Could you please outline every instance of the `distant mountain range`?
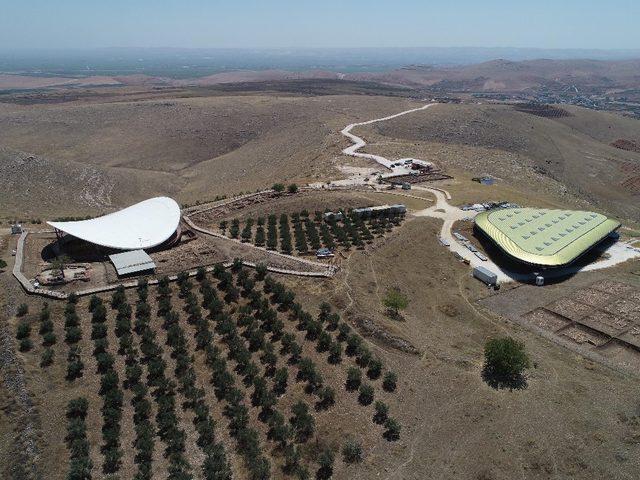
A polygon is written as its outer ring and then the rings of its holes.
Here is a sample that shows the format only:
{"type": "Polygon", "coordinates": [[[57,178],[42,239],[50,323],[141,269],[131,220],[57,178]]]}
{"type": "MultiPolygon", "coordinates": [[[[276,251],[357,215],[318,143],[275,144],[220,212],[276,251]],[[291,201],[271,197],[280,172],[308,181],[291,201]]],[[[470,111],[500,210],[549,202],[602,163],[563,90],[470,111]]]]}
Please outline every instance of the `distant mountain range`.
{"type": "Polygon", "coordinates": [[[39,75],[84,76],[141,74],[174,78],[194,78],[227,71],[242,70],[282,70],[293,71],[322,70],[346,73],[388,71],[408,65],[423,65],[446,66],[475,64],[496,59],[515,61],[533,60],[542,58],[554,60],[584,59],[599,60],[626,60],[640,57],[640,49],[630,50],[608,50],[550,49],[460,47],[444,48],[371,48],[317,49],[280,48],[276,49],[193,49],[171,48],[111,48],[88,50],[29,50],[15,51],[3,50],[0,46],[0,72],[19,72],[39,75]]]}
{"type": "MultiPolygon", "coordinates": [[[[231,61],[231,50],[208,51],[171,49],[106,49],[99,52],[90,64],[103,66],[79,68],[81,52],[72,52],[53,67],[33,68],[38,62],[35,51],[12,59],[0,56],[0,83],[0,90],[26,90],[59,87],[132,85],[203,86],[243,82],[264,82],[318,79],[369,81],[432,91],[483,92],[503,93],[548,89],[573,89],[577,92],[591,91],[606,92],[640,88],[640,52],[507,49],[380,49],[345,50],[291,51],[271,50],[233,51],[235,60],[231,61]],[[481,58],[498,53],[519,57],[548,54],[558,57],[581,54],[608,59],[543,58],[516,60],[505,58],[474,63],[467,62],[473,58],[481,58]],[[137,70],[127,66],[137,54],[140,65],[137,70]],[[408,62],[424,58],[442,60],[438,62],[408,62]],[[178,60],[185,64],[176,75],[178,60]],[[63,66],[75,62],[75,68],[63,66]],[[19,64],[24,68],[8,69],[19,64]],[[316,60],[312,66],[311,58],[316,60]]],[[[46,62],[55,63],[55,57],[47,57],[46,62]]]]}

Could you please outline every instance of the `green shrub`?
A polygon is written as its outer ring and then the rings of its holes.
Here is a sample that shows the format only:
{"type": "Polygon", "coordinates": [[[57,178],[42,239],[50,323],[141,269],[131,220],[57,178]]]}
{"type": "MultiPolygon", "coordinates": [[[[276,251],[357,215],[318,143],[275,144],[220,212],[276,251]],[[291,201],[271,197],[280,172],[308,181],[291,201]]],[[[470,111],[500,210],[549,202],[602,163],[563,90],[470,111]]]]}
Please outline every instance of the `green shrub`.
{"type": "Polygon", "coordinates": [[[374,391],[373,387],[367,384],[362,384],[359,389],[359,394],[358,399],[359,403],[365,406],[369,405],[373,402],[374,396],[374,391]]]}
{"type": "Polygon", "coordinates": [[[82,330],[78,327],[76,326],[72,326],[66,329],[65,338],[65,342],[68,344],[74,344],[80,341],[82,336],[82,330]]]}
{"type": "Polygon", "coordinates": [[[350,367],[347,372],[346,389],[352,391],[359,389],[361,382],[362,378],[362,374],[360,370],[354,367],[350,367]]]}
{"type": "Polygon", "coordinates": [[[326,386],[318,390],[318,402],[316,406],[317,409],[326,409],[334,405],[335,401],[335,391],[332,387],[326,386]]]}
{"type": "Polygon", "coordinates": [[[313,435],[315,428],[315,420],[309,413],[309,408],[304,402],[300,401],[292,406],[292,410],[293,416],[290,421],[292,428],[295,433],[296,439],[299,442],[305,442],[313,435]]]}
{"type": "Polygon", "coordinates": [[[397,375],[393,372],[387,372],[384,377],[383,382],[383,389],[388,392],[391,392],[395,391],[397,382],[397,375]]]}
{"type": "Polygon", "coordinates": [[[401,319],[400,310],[406,309],[409,303],[409,298],[404,294],[397,288],[390,288],[387,292],[382,302],[387,309],[388,314],[393,318],[397,319],[401,319]]]}
{"type": "Polygon", "coordinates": [[[79,418],[84,419],[86,416],[88,408],[88,401],[82,397],[78,397],[80,398],[73,399],[68,403],[67,408],[66,414],[67,418],[79,418]]]}
{"type": "Polygon", "coordinates": [[[340,342],[332,342],[329,348],[329,355],[328,360],[330,364],[337,364],[341,362],[342,348],[340,342]]]}
{"type": "Polygon", "coordinates": [[[316,479],[325,480],[331,478],[333,471],[335,456],[332,450],[328,449],[324,449],[319,456],[318,460],[319,468],[316,475],[316,479]]]}
{"type": "Polygon", "coordinates": [[[33,346],[33,344],[30,338],[24,338],[20,340],[19,346],[19,350],[22,352],[26,352],[31,350],[33,346]]]}
{"type": "Polygon", "coordinates": [[[397,421],[389,417],[384,424],[385,431],[383,435],[386,440],[390,441],[395,441],[399,439],[400,432],[401,428],[397,421]]]}
{"type": "Polygon", "coordinates": [[[363,449],[361,443],[354,440],[347,440],[343,446],[342,450],[342,454],[344,462],[348,464],[358,463],[362,461],[363,455],[363,449]]]}
{"type": "Polygon", "coordinates": [[[374,358],[369,361],[369,367],[367,373],[367,375],[370,379],[375,380],[379,378],[381,374],[382,370],[382,362],[378,358],[374,358]]]}
{"type": "Polygon", "coordinates": [[[17,316],[20,317],[21,317],[27,314],[28,312],[28,305],[25,303],[21,303],[18,307],[17,312],[17,316]]]}
{"type": "Polygon", "coordinates": [[[388,411],[389,411],[388,407],[384,402],[380,401],[376,401],[374,405],[375,413],[373,419],[374,423],[381,425],[385,423],[388,417],[388,411]]]}
{"type": "Polygon", "coordinates": [[[52,364],[53,362],[54,356],[54,352],[51,348],[47,348],[42,352],[41,357],[40,366],[42,367],[46,367],[52,364]]]}
{"type": "Polygon", "coordinates": [[[77,345],[74,345],[70,347],[67,358],[67,366],[66,379],[70,381],[74,380],[78,378],[82,377],[83,373],[84,365],[81,359],[80,351],[77,345]]]}
{"type": "Polygon", "coordinates": [[[530,365],[530,361],[526,352],[524,343],[509,337],[491,339],[486,342],[484,350],[485,356],[485,368],[486,372],[500,377],[509,378],[513,378],[521,375],[530,365]]]}
{"type": "Polygon", "coordinates": [[[18,325],[16,333],[16,339],[21,340],[30,336],[31,328],[29,324],[25,322],[22,322],[18,324],[18,325]]]}
{"type": "Polygon", "coordinates": [[[48,347],[55,344],[56,342],[56,335],[52,332],[46,332],[43,336],[43,345],[47,347],[48,347]]]}

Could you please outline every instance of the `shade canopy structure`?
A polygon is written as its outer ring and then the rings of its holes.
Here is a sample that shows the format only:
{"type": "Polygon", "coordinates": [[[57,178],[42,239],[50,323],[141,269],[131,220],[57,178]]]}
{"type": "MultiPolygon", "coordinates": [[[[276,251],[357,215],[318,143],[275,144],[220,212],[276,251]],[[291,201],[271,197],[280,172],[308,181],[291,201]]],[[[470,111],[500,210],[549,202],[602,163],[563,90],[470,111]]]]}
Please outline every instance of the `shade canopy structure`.
{"type": "Polygon", "coordinates": [[[109,255],[110,260],[116,269],[118,276],[124,276],[137,273],[155,270],[156,266],[151,257],[143,250],[134,250],[115,254],[109,255]]]}
{"type": "Polygon", "coordinates": [[[159,245],[169,239],[176,231],[179,225],[181,214],[179,205],[172,199],[167,197],[155,197],[107,215],[88,220],[64,222],[46,222],[52,227],[73,236],[91,243],[105,247],[122,250],[148,249],[159,245]]]}
{"type": "Polygon", "coordinates": [[[601,214],[585,211],[556,210],[527,208],[508,208],[483,212],[475,217],[475,226],[492,240],[505,253],[521,262],[536,266],[557,267],[569,264],[596,245],[621,226],[620,223],[601,214]]]}

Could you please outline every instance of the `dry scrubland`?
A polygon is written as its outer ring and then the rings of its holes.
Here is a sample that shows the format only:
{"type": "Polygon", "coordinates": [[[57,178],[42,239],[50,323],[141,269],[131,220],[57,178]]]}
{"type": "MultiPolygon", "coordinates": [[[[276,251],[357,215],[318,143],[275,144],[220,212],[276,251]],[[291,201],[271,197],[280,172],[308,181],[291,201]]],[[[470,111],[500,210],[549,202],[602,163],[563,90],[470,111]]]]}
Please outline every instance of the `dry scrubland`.
{"type": "Polygon", "coordinates": [[[349,122],[363,120],[415,105],[412,101],[379,96],[357,95],[300,96],[284,93],[272,94],[180,97],[126,101],[127,97],[102,99],[99,95],[87,99],[50,104],[42,103],[28,104],[0,103],[1,191],[4,216],[12,214],[23,216],[99,213],[156,194],[169,194],[186,203],[267,187],[278,181],[299,183],[334,178],[337,174],[332,166],[344,143],[338,132],[349,122]]]}
{"type": "MultiPolygon", "coordinates": [[[[139,90],[96,89],[76,98],[47,93],[39,101],[21,102],[7,98],[0,105],[0,148],[4,215],[17,214],[28,217],[56,214],[100,213],[154,194],[170,194],[187,203],[269,186],[278,181],[302,183],[340,177],[335,166],[368,164],[339,155],[347,142],[338,132],[348,123],[379,117],[415,106],[415,101],[378,95],[345,95],[337,85],[307,94],[300,83],[283,92],[228,92],[191,89],[139,90]]],[[[517,190],[527,191],[533,183],[545,198],[576,205],[582,204],[632,220],[639,218],[640,154],[608,145],[619,139],[640,143],[638,121],[617,115],[566,106],[569,116],[546,118],[518,111],[507,105],[463,105],[443,104],[424,111],[356,129],[368,139],[368,149],[393,158],[412,156],[436,162],[451,173],[468,177],[489,173],[501,178],[517,190]]]]}

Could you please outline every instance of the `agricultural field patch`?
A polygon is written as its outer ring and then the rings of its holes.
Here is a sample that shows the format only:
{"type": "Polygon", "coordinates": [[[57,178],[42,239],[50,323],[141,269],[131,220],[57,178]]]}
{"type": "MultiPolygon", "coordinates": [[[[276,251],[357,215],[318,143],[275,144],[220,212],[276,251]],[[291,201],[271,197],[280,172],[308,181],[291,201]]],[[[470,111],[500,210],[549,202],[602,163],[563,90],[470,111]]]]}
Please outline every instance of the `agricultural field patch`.
{"type": "Polygon", "coordinates": [[[71,296],[66,304],[53,307],[46,304],[31,322],[19,321],[15,335],[25,356],[40,356],[40,368],[57,378],[47,401],[65,405],[42,421],[66,425],[61,429],[48,430],[48,441],[66,445],[64,469],[49,478],[101,478],[112,474],[128,478],[305,478],[312,473],[318,478],[331,478],[334,469],[358,469],[356,463],[367,445],[350,436],[349,422],[334,422],[337,417],[368,418],[371,441],[395,442],[402,432],[388,405],[396,390],[397,378],[326,302],[313,308],[314,315],[296,301],[295,294],[261,268],[250,274],[238,261],[229,271],[218,265],[211,275],[201,269],[195,279],[183,274],[173,286],[165,276],[155,288],[141,280],[135,292],[118,289],[110,296],[82,298],[71,296]]]}
{"type": "Polygon", "coordinates": [[[290,214],[285,213],[277,214],[271,213],[245,219],[242,223],[236,217],[230,221],[224,219],[218,224],[219,233],[234,239],[239,239],[245,243],[252,243],[256,246],[278,251],[285,254],[307,255],[315,253],[322,248],[334,252],[338,250],[347,251],[353,248],[360,249],[391,232],[402,223],[405,214],[387,214],[367,218],[363,218],[345,209],[336,209],[331,216],[325,217],[326,212],[316,211],[312,214],[307,210],[290,214]]]}

